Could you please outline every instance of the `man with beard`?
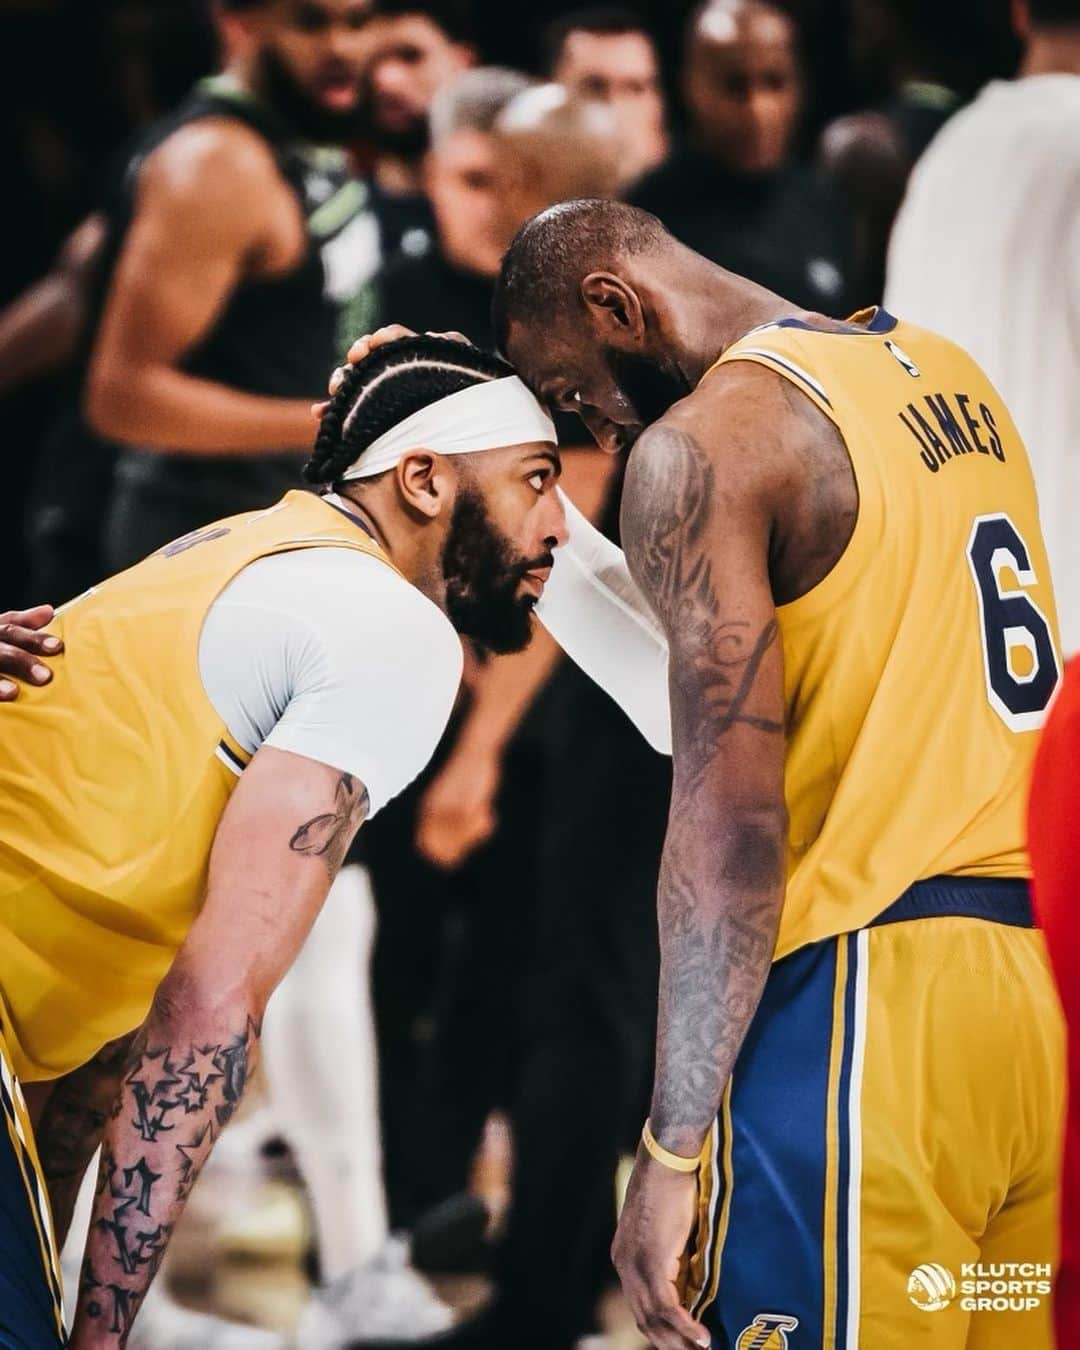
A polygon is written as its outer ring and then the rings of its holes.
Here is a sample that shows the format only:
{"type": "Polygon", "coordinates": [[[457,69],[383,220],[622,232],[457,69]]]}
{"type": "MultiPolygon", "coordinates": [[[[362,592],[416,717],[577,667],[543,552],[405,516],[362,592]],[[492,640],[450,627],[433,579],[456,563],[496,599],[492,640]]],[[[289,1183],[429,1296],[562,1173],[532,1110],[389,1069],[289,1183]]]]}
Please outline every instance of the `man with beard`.
{"type": "Polygon", "coordinates": [[[343,327],[356,331],[352,304],[379,260],[376,233],[361,186],[347,176],[344,153],[324,148],[355,134],[370,0],[223,0],[220,16],[228,60],[223,74],[200,84],[174,115],[153,127],[132,155],[110,210],[102,313],[89,363],[85,392],[85,415],[96,434],[123,445],[108,528],[108,564],[117,569],[218,515],[269,505],[299,480],[300,452],[307,442],[309,407],[336,352],[343,327]]]}
{"type": "Polygon", "coordinates": [[[378,0],[370,37],[373,45],[364,78],[367,129],[376,150],[369,181],[372,204],[378,222],[383,257],[390,259],[402,249],[408,254],[421,253],[435,235],[435,224],[424,188],[424,157],[429,145],[428,114],[437,91],[474,63],[472,16],[468,0],[434,0],[434,4],[410,0],[378,0]]]}
{"type": "Polygon", "coordinates": [[[670,705],[674,783],[657,899],[661,958],[654,1093],[612,1253],[638,1324],[656,1348],[801,1343],[903,1350],[924,1337],[932,1310],[934,1346],[1050,1346],[1049,1274],[1056,1256],[1063,1076],[1063,1027],[1041,933],[1032,926],[1024,797],[1039,729],[1061,674],[1054,601],[1029,460],[1006,406],[972,358],[947,340],[874,309],[831,321],[714,265],[674,239],[654,216],[617,202],[583,201],[559,205],[528,222],[506,253],[495,300],[500,347],[549,406],[578,410],[599,443],[613,451],[630,447],[620,518],[627,563],[666,638],[668,675],[653,686],[658,706],[670,705]],[[1018,1277],[1043,1276],[1007,1304],[953,1295],[1011,1262],[1018,1277]]]}
{"type": "Polygon", "coordinates": [[[2,1102],[11,1142],[0,1153],[0,1339],[33,1350],[62,1341],[52,1233],[62,1241],[77,1186],[113,1100],[72,1345],[123,1346],[198,1171],[240,1098],[255,1058],[265,1002],[302,945],[356,830],[421,770],[442,734],[462,674],[458,632],[499,653],[521,648],[565,528],[554,427],[529,393],[499,359],[445,339],[415,338],[387,346],[351,371],[323,416],[306,476],[330,495],[291,492],[270,509],[223,520],[184,536],[63,608],[51,628],[67,651],[47,685],[26,688],[8,711],[0,757],[0,903],[6,935],[0,946],[2,1102]],[[45,1115],[70,1164],[44,1204],[33,1131],[45,1115]],[[67,1105],[60,1119],[47,1105],[58,1086],[67,1105]]]}

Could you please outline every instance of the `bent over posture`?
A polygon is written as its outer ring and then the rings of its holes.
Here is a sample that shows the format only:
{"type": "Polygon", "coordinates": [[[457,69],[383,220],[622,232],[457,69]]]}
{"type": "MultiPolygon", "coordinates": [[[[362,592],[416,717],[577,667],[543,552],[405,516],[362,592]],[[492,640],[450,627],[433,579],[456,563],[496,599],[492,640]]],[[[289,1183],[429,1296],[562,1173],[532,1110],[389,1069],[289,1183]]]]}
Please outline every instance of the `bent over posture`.
{"type": "Polygon", "coordinates": [[[457,343],[421,337],[385,348],[351,373],[324,415],[307,476],[336,491],[325,497],[294,491],[265,511],[228,518],[189,534],[63,607],[51,629],[67,645],[48,685],[25,689],[6,713],[0,756],[0,1098],[7,1124],[0,1141],[0,1342],[34,1350],[63,1342],[53,1229],[62,1238],[80,1175],[104,1131],[102,1162],[72,1340],[75,1346],[122,1346],[200,1168],[242,1095],[257,1053],[262,1010],[315,920],[355,830],[420,771],[438,743],[459,686],[462,632],[498,652],[523,646],[566,522],[554,486],[559,464],[551,421],[503,362],[457,343]],[[50,1160],[48,1200],[37,1151],[50,1160]]]}

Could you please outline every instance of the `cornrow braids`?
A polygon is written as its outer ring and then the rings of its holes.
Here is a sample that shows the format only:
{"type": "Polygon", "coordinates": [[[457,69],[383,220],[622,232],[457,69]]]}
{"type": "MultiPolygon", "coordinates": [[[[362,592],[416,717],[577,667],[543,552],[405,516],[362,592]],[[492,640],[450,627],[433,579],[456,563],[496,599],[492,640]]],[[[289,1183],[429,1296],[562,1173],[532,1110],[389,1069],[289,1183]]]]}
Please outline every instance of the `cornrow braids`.
{"type": "Polygon", "coordinates": [[[469,344],[428,335],[403,338],[380,347],[356,365],[347,368],[342,384],[323,414],[311,457],[302,470],[306,482],[333,485],[376,439],[409,416],[439,400],[469,387],[515,374],[510,366],[499,358],[469,344]]]}

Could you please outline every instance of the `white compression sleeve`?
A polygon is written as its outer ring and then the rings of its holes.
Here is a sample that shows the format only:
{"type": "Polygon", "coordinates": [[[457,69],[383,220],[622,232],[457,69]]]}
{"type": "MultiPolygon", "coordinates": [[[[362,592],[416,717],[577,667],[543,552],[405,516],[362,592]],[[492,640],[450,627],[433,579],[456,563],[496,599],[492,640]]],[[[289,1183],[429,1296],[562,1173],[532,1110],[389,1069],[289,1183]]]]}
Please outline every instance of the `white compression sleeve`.
{"type": "Polygon", "coordinates": [[[295,1154],[310,1195],[319,1242],[322,1273],[328,1282],[372,1258],[389,1234],[382,1180],[374,1025],[369,986],[369,963],[375,928],[374,902],[365,868],[352,864],[342,868],[301,952],[271,998],[263,1021],[262,1052],[272,1107],[295,1154]]]}
{"type": "Polygon", "coordinates": [[[659,624],[630,574],[623,552],[594,527],[560,490],[569,528],[569,542],[555,553],[555,564],[535,614],[566,653],[622,707],[654,749],[666,754],[672,753],[668,685],[668,648],[659,624]]]}

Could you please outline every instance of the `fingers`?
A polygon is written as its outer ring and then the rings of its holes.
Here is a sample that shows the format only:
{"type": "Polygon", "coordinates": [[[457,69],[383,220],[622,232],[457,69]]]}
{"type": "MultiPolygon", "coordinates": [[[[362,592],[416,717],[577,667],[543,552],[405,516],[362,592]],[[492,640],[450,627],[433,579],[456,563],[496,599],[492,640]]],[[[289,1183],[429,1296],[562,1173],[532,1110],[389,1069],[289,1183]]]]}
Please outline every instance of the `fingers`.
{"type": "Polygon", "coordinates": [[[390,324],[377,329],[374,333],[362,336],[353,343],[348,352],[346,359],[348,364],[356,364],[379,347],[406,337],[416,336],[415,331],[399,324],[390,324]]]}
{"type": "Polygon", "coordinates": [[[7,625],[0,629],[0,701],[11,701],[18,696],[18,685],[11,680],[2,677],[10,676],[16,681],[40,686],[48,683],[53,678],[50,670],[37,659],[35,652],[48,649],[45,644],[49,641],[30,631],[7,625]],[[9,632],[17,637],[20,645],[13,645],[4,639],[4,634],[9,632]]]}
{"type": "Polygon", "coordinates": [[[643,1277],[628,1278],[624,1276],[623,1287],[639,1330],[655,1350],[710,1350],[711,1336],[707,1329],[693,1319],[687,1311],[676,1301],[671,1285],[665,1281],[659,1285],[649,1282],[643,1277]]]}
{"type": "Polygon", "coordinates": [[[36,625],[26,625],[17,621],[26,615],[0,615],[0,644],[19,651],[52,656],[58,654],[62,649],[63,645],[60,639],[50,634],[36,631],[36,625]]]}
{"type": "Polygon", "coordinates": [[[47,626],[52,621],[55,612],[52,606],[47,604],[42,604],[23,611],[11,611],[0,613],[0,625],[6,625],[13,624],[24,628],[37,629],[47,626]]]}
{"type": "MultiPolygon", "coordinates": [[[[346,365],[335,368],[330,377],[328,387],[331,399],[338,393],[347,372],[347,366],[356,364],[363,360],[379,347],[403,338],[416,336],[416,331],[399,324],[389,324],[355,340],[347,352],[346,365]]],[[[469,339],[457,330],[438,333],[429,333],[425,335],[469,344],[469,339]]],[[[328,406],[328,401],[312,403],[311,411],[314,419],[320,421],[328,406]]]]}

